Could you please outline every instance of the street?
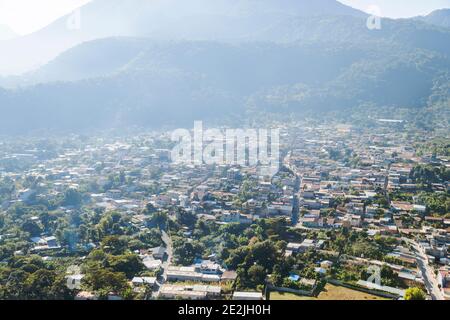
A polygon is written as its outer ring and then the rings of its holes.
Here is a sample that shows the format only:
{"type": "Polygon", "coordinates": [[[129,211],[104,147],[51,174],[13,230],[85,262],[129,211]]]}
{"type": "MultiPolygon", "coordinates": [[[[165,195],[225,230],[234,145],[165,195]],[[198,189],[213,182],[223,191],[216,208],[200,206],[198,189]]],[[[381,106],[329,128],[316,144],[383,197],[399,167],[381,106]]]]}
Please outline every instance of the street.
{"type": "Polygon", "coordinates": [[[162,241],[164,242],[166,249],[166,258],[165,258],[161,267],[163,269],[163,273],[158,277],[157,282],[157,290],[153,292],[153,296],[154,298],[158,297],[161,286],[166,282],[167,278],[167,273],[168,269],[172,262],[173,252],[172,242],[170,236],[164,231],[162,231],[162,241]]]}
{"type": "Polygon", "coordinates": [[[165,244],[166,248],[166,252],[167,256],[165,261],[163,262],[162,266],[163,270],[163,274],[161,275],[162,285],[167,279],[167,273],[168,267],[171,265],[173,253],[172,244],[172,242],[168,234],[164,231],[162,231],[162,239],[165,244]]]}
{"type": "Polygon", "coordinates": [[[406,242],[412,245],[416,251],[416,256],[418,267],[422,273],[422,276],[424,280],[425,286],[428,292],[433,300],[444,300],[444,299],[440,290],[438,284],[436,277],[432,268],[429,264],[426,254],[422,248],[416,242],[409,239],[403,238],[406,242]]]}

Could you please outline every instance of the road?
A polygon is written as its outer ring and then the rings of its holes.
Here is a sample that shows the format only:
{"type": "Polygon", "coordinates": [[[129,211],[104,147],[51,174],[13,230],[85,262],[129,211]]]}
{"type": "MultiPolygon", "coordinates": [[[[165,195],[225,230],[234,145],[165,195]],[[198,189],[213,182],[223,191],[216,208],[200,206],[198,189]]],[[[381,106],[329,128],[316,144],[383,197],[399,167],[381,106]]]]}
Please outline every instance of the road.
{"type": "Polygon", "coordinates": [[[438,282],[435,275],[433,268],[429,265],[427,256],[422,247],[416,242],[406,238],[403,238],[403,240],[413,246],[416,251],[416,258],[418,265],[423,277],[425,286],[428,292],[433,300],[444,300],[440,288],[439,290],[438,282]]]}
{"type": "Polygon", "coordinates": [[[162,241],[164,242],[166,249],[166,258],[165,258],[161,267],[163,269],[163,273],[158,277],[156,286],[157,290],[153,292],[152,296],[154,297],[152,298],[157,298],[159,294],[160,289],[162,286],[167,280],[167,272],[172,262],[173,256],[173,250],[172,241],[169,235],[164,231],[162,231],[162,241]]]}
{"type": "Polygon", "coordinates": [[[162,263],[163,273],[161,277],[163,284],[167,279],[167,274],[168,268],[171,264],[172,262],[173,252],[172,241],[169,235],[164,231],[162,231],[162,239],[166,247],[166,252],[167,256],[165,261],[162,263]]]}
{"type": "Polygon", "coordinates": [[[290,164],[290,160],[291,152],[289,152],[283,160],[283,165],[291,171],[295,175],[296,179],[294,190],[293,204],[293,208],[291,217],[292,223],[293,226],[297,226],[299,218],[299,193],[302,179],[301,177],[297,172],[296,168],[293,168],[290,164]]]}

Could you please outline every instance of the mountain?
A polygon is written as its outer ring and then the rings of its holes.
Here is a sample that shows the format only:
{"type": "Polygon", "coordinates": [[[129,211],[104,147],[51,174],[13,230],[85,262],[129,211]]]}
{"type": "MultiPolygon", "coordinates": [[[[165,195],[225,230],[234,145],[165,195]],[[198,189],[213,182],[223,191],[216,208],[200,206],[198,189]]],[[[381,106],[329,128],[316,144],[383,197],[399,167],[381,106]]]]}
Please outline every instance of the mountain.
{"type": "Polygon", "coordinates": [[[450,9],[443,9],[434,11],[433,12],[426,16],[418,17],[419,20],[438,26],[448,28],[450,28],[450,9]]]}
{"type": "MultiPolygon", "coordinates": [[[[358,43],[368,47],[384,46],[387,50],[400,46],[418,48],[450,56],[449,32],[423,23],[411,20],[395,20],[383,19],[383,29],[377,31],[369,30],[366,26],[366,19],[355,16],[293,16],[289,15],[249,34],[244,32],[240,36],[240,41],[217,41],[230,43],[266,42],[286,44],[297,43],[302,43],[306,44],[320,42],[336,45],[353,47],[358,43]]],[[[53,81],[73,81],[108,75],[114,73],[140,52],[139,41],[133,40],[126,46],[119,45],[123,38],[119,36],[120,41],[109,38],[105,41],[101,40],[86,42],[67,51],[35,71],[27,73],[20,77],[0,78],[0,86],[9,87],[24,86],[53,81]]],[[[154,41],[165,42],[164,40],[151,37],[154,41]]],[[[190,41],[211,41],[194,39],[190,41]]],[[[235,28],[235,33],[240,32],[239,28],[235,28]]],[[[141,39],[150,39],[145,36],[141,39]]],[[[227,32],[231,32],[229,27],[227,32]]]]}
{"type": "Polygon", "coordinates": [[[132,125],[155,126],[160,124],[189,125],[196,119],[214,119],[232,116],[241,117],[247,110],[254,109],[276,113],[295,112],[302,110],[328,111],[363,105],[421,108],[428,105],[430,100],[443,101],[449,97],[450,59],[440,53],[412,47],[410,39],[406,36],[402,43],[397,42],[399,35],[386,34],[395,40],[375,35],[363,41],[315,41],[283,43],[267,42],[225,43],[209,41],[190,41],[162,42],[141,38],[112,38],[92,41],[73,48],[39,71],[55,78],[64,77],[65,81],[48,82],[4,92],[0,96],[1,132],[22,132],[44,128],[72,130],[132,125]],[[62,73],[58,75],[59,68],[64,68],[62,73]]]}
{"type": "Polygon", "coordinates": [[[123,17],[112,30],[107,29],[109,12],[102,13],[92,8],[100,8],[106,2],[98,0],[91,5],[92,17],[86,16],[79,34],[89,35],[88,30],[102,28],[104,33],[124,33],[113,37],[105,36],[73,46],[39,68],[20,77],[3,79],[0,83],[15,85],[16,89],[0,90],[0,133],[21,133],[43,129],[78,131],[91,128],[125,127],[129,126],[190,125],[197,119],[243,119],[245,115],[257,111],[274,113],[311,112],[318,114],[334,111],[347,115],[347,110],[360,107],[426,110],[442,110],[450,102],[450,29],[435,26],[413,19],[392,20],[383,18],[381,30],[368,30],[366,23],[366,15],[333,1],[321,0],[322,8],[314,2],[282,0],[286,7],[278,7],[276,0],[228,0],[179,2],[175,0],[142,2],[141,12],[133,17],[133,8],[111,1],[120,6],[123,17]],[[179,3],[179,10],[175,13],[169,8],[172,3],[179,3]],[[148,17],[151,12],[158,21],[141,19],[141,15],[148,17]],[[106,22],[102,27],[97,26],[99,21],[106,22]]]}
{"type": "Polygon", "coordinates": [[[73,13],[59,19],[45,28],[33,34],[0,44],[3,59],[0,63],[0,74],[17,74],[32,70],[49,61],[65,50],[83,42],[113,36],[150,37],[163,40],[177,39],[192,40],[238,40],[243,37],[250,38],[254,32],[261,33],[268,26],[283,20],[289,16],[334,15],[366,16],[361,12],[333,0],[190,0],[94,0],[73,13]]]}
{"type": "Polygon", "coordinates": [[[17,37],[17,34],[12,30],[8,27],[4,25],[0,25],[0,41],[13,39],[13,38],[17,37]]]}

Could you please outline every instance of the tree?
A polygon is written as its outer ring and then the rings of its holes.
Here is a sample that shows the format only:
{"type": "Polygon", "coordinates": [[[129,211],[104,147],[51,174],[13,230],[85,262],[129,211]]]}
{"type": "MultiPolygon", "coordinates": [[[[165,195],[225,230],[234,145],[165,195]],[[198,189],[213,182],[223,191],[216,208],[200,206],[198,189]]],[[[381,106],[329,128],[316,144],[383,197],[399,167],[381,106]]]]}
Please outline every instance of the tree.
{"type": "Polygon", "coordinates": [[[71,188],[70,188],[65,192],[64,197],[63,204],[67,206],[71,206],[78,207],[82,202],[82,196],[80,192],[75,189],[71,188]]]}
{"type": "Polygon", "coordinates": [[[272,271],[273,267],[280,259],[281,255],[273,242],[269,241],[265,241],[263,242],[259,242],[251,246],[250,245],[250,250],[247,256],[244,261],[249,265],[257,264],[263,267],[267,270],[272,271]]]}
{"type": "Polygon", "coordinates": [[[138,256],[134,254],[125,254],[127,255],[113,256],[108,256],[108,263],[113,270],[113,271],[118,272],[124,273],[127,277],[127,278],[131,278],[143,270],[144,266],[138,256]]]}
{"type": "Polygon", "coordinates": [[[188,227],[193,228],[195,224],[197,219],[195,215],[191,212],[189,212],[181,208],[178,208],[177,213],[177,219],[179,223],[188,227]]]}
{"type": "Polygon", "coordinates": [[[147,203],[144,210],[143,209],[143,214],[148,215],[150,215],[156,212],[157,212],[157,208],[155,208],[155,207],[152,203],[148,202],[150,203],[147,203]]]}
{"type": "Polygon", "coordinates": [[[168,216],[166,212],[155,212],[151,217],[149,223],[149,225],[153,227],[157,227],[161,229],[165,229],[168,220],[168,216]]]}
{"type": "Polygon", "coordinates": [[[264,267],[257,265],[252,265],[248,270],[248,275],[249,279],[254,287],[258,286],[256,285],[264,284],[264,283],[266,276],[266,271],[264,268],[264,267]]]}
{"type": "Polygon", "coordinates": [[[448,169],[443,166],[419,165],[412,169],[410,174],[410,178],[419,183],[427,184],[438,183],[444,181],[448,181],[450,178],[450,169],[448,169]]]}
{"type": "Polygon", "coordinates": [[[49,289],[52,285],[55,280],[56,276],[55,271],[41,270],[37,271],[29,276],[25,283],[27,290],[27,295],[32,299],[50,299],[49,294],[49,289]]]}
{"type": "Polygon", "coordinates": [[[105,235],[118,234],[122,233],[120,226],[121,224],[122,218],[120,213],[113,211],[112,211],[102,217],[99,222],[97,226],[98,229],[101,235],[105,235]]]}
{"type": "Polygon", "coordinates": [[[204,248],[202,244],[197,241],[190,242],[174,241],[174,257],[177,262],[182,265],[188,265],[192,264],[195,258],[202,255],[204,248]]]}
{"type": "Polygon", "coordinates": [[[407,289],[405,293],[405,300],[425,300],[426,298],[426,293],[421,289],[416,287],[412,287],[412,288],[407,289]]]}
{"type": "Polygon", "coordinates": [[[113,292],[122,295],[128,291],[129,287],[126,276],[122,273],[114,272],[108,269],[95,269],[88,272],[83,280],[87,288],[94,291],[98,292],[101,296],[106,295],[110,292],[113,292]]]}
{"type": "Polygon", "coordinates": [[[33,237],[39,236],[40,235],[42,231],[38,224],[36,222],[32,221],[27,221],[22,224],[21,229],[26,232],[31,233],[29,234],[33,237]]]}
{"type": "Polygon", "coordinates": [[[125,239],[115,236],[107,236],[102,240],[102,244],[101,245],[103,250],[108,253],[115,255],[123,254],[127,248],[128,243],[125,239]]]}

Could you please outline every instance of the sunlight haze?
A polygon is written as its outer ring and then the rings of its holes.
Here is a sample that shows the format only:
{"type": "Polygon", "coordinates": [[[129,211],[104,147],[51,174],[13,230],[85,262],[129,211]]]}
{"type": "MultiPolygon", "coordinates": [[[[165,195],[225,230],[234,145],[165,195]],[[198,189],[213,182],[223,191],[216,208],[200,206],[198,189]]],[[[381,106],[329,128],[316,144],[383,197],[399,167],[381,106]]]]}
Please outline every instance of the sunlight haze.
{"type": "MultiPolygon", "coordinates": [[[[58,18],[69,13],[73,10],[91,1],[92,0],[41,0],[37,1],[33,0],[0,0],[0,25],[7,25],[18,34],[23,35],[39,30],[58,18]]],[[[380,8],[381,15],[394,18],[401,18],[427,14],[434,10],[442,8],[450,8],[450,0],[429,0],[427,1],[419,0],[342,0],[340,2],[361,10],[366,11],[371,7],[376,6],[380,8]]]]}
{"type": "Polygon", "coordinates": [[[53,21],[90,1],[91,0],[7,0],[0,0],[0,25],[7,25],[18,34],[23,35],[36,31],[48,25],[53,21]]]}

